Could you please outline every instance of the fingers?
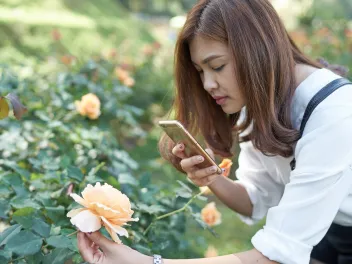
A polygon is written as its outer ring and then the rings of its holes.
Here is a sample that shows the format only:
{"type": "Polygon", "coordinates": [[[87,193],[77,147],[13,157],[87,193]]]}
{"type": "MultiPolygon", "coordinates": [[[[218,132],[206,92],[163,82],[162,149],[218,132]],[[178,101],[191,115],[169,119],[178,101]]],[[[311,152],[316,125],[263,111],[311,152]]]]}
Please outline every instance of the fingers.
{"type": "Polygon", "coordinates": [[[220,175],[218,174],[217,173],[217,166],[212,166],[207,168],[198,170],[194,172],[193,172],[191,177],[194,179],[199,179],[210,176],[215,175],[220,175]]]}
{"type": "Polygon", "coordinates": [[[179,144],[175,144],[177,145],[172,149],[172,154],[176,156],[181,159],[187,158],[187,157],[184,152],[185,147],[184,144],[180,143],[179,144]]]}
{"type": "Polygon", "coordinates": [[[210,155],[213,160],[215,160],[215,156],[213,151],[211,150],[213,149],[207,148],[204,150],[210,155]]]}
{"type": "Polygon", "coordinates": [[[95,245],[100,247],[104,252],[110,251],[110,252],[114,249],[112,249],[115,245],[115,243],[108,239],[104,236],[98,231],[94,232],[90,234],[87,234],[88,238],[95,243],[95,245]]]}
{"type": "Polygon", "coordinates": [[[83,259],[90,263],[93,263],[94,259],[94,252],[95,250],[91,247],[92,241],[87,238],[85,233],[81,232],[80,231],[77,235],[77,239],[78,247],[80,253],[83,259]]]}
{"type": "Polygon", "coordinates": [[[193,179],[192,182],[198,186],[200,187],[209,186],[215,181],[218,179],[219,179],[219,175],[215,174],[216,175],[211,175],[204,177],[200,179],[193,179]]]}
{"type": "Polygon", "coordinates": [[[195,170],[195,166],[203,162],[204,161],[204,157],[200,156],[193,156],[193,157],[182,159],[180,163],[182,169],[186,172],[191,172],[195,170]]]}

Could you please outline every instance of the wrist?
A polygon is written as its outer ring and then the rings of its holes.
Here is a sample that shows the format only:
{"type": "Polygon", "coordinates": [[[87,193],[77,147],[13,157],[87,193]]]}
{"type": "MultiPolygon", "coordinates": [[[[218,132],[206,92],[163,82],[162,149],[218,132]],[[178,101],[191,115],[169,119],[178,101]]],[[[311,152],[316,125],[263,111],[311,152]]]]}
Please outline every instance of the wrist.
{"type": "Polygon", "coordinates": [[[224,179],[226,178],[222,175],[217,175],[219,176],[215,178],[208,186],[208,189],[209,187],[212,191],[218,184],[218,183],[222,181],[222,179],[224,179]]]}

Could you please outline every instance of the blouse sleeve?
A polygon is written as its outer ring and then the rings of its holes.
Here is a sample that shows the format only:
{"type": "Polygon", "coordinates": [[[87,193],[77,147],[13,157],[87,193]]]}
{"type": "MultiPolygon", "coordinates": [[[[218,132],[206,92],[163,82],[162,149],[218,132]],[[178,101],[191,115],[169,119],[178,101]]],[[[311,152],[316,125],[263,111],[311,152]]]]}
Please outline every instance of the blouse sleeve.
{"type": "Polygon", "coordinates": [[[285,187],[282,198],[278,205],[269,209],[265,227],[258,231],[252,239],[253,246],[271,260],[287,264],[308,264],[312,248],[321,241],[334,219],[343,201],[348,195],[351,190],[352,182],[352,109],[351,104],[345,103],[323,108],[317,107],[307,123],[304,135],[297,143],[295,151],[296,163],[296,169],[290,173],[290,181],[285,187]]]}
{"type": "Polygon", "coordinates": [[[278,204],[282,196],[284,190],[284,186],[273,179],[269,174],[262,161],[261,152],[253,147],[252,141],[240,143],[241,150],[238,159],[239,167],[236,172],[237,182],[241,184],[246,189],[253,207],[252,217],[243,216],[239,214],[240,219],[244,222],[250,225],[256,223],[260,220],[265,217],[269,208],[278,204]]]}

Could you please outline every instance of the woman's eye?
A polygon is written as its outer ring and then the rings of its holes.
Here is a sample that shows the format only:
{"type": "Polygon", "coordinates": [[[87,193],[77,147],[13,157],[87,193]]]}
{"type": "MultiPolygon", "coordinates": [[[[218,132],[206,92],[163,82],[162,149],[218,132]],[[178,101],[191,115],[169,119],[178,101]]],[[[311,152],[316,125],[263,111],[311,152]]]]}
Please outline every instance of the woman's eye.
{"type": "Polygon", "coordinates": [[[217,68],[212,69],[218,72],[221,71],[224,67],[226,65],[223,65],[217,68]]]}

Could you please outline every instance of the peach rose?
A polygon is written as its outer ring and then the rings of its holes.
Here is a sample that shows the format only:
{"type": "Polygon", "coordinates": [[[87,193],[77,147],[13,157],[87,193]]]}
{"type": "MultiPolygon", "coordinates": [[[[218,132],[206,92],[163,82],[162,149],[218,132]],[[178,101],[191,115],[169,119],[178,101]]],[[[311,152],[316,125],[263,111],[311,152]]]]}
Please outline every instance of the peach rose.
{"type": "MultiPolygon", "coordinates": [[[[219,165],[220,168],[224,169],[223,173],[222,174],[223,176],[228,177],[230,173],[233,162],[229,159],[223,159],[223,160],[219,165]]],[[[200,187],[200,191],[205,195],[209,195],[213,193],[212,192],[208,186],[202,186],[204,187],[200,187]]]]}
{"type": "Polygon", "coordinates": [[[199,188],[201,190],[199,191],[203,193],[201,194],[208,195],[212,194],[212,192],[208,186],[203,186],[199,188]]]}
{"type": "Polygon", "coordinates": [[[232,165],[233,165],[233,162],[229,159],[223,159],[223,160],[219,165],[220,168],[224,169],[223,173],[222,175],[226,177],[228,177],[230,173],[232,165]]]}
{"type": "Polygon", "coordinates": [[[94,94],[91,93],[84,95],[81,100],[82,101],[75,101],[76,108],[79,113],[83,116],[86,116],[91,119],[97,119],[100,115],[101,114],[100,110],[100,106],[101,104],[99,98],[94,94]]]}
{"type": "Polygon", "coordinates": [[[134,86],[135,82],[135,80],[133,78],[129,77],[123,81],[123,83],[125,86],[130,87],[134,86]]]}
{"type": "Polygon", "coordinates": [[[130,218],[134,212],[131,208],[129,198],[118,190],[107,184],[102,185],[98,182],[94,187],[89,184],[82,192],[82,197],[76,194],[72,193],[70,195],[75,201],[85,208],[73,209],[66,216],[71,218],[70,222],[83,232],[94,232],[100,229],[103,224],[114,241],[120,244],[122,243],[118,236],[119,235],[128,237],[128,231],[121,226],[128,225],[127,222],[132,221],[138,221],[138,218],[130,218]]]}
{"type": "Polygon", "coordinates": [[[206,251],[204,255],[206,257],[204,258],[209,258],[218,256],[218,252],[214,246],[210,245],[206,251]]]}
{"type": "Polygon", "coordinates": [[[219,225],[221,222],[221,214],[217,209],[214,201],[210,203],[208,203],[201,211],[201,216],[203,221],[210,226],[212,226],[219,225]]]}
{"type": "Polygon", "coordinates": [[[129,73],[129,72],[124,69],[120,67],[116,67],[115,70],[115,74],[118,79],[122,82],[123,82],[127,79],[130,78],[129,73]]]}
{"type": "Polygon", "coordinates": [[[74,56],[70,55],[65,55],[63,56],[62,56],[60,60],[61,60],[61,62],[67,66],[70,66],[75,62],[76,58],[74,56]]]}

